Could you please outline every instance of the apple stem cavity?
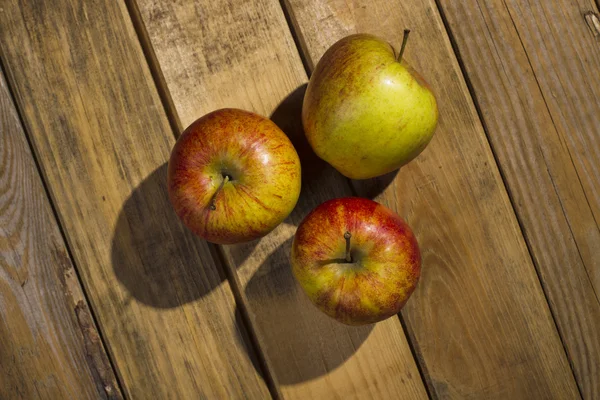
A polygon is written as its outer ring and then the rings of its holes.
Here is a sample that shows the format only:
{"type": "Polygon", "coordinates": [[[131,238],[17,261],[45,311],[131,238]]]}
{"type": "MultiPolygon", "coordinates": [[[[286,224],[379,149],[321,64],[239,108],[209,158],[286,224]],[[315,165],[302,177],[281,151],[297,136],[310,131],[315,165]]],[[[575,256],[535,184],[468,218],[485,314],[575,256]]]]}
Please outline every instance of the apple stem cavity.
{"type": "Polygon", "coordinates": [[[212,211],[216,210],[216,200],[217,196],[224,186],[229,180],[230,179],[229,175],[224,175],[223,179],[220,184],[217,190],[213,196],[211,201],[210,208],[212,211]]]}
{"type": "Polygon", "coordinates": [[[403,39],[400,51],[398,57],[397,61],[400,63],[402,62],[402,59],[406,46],[410,32],[410,30],[409,29],[405,29],[404,32],[403,39]]]}
{"type": "Polygon", "coordinates": [[[346,262],[351,263],[352,261],[352,259],[350,251],[350,240],[352,236],[350,232],[346,231],[348,232],[345,232],[344,237],[346,241],[346,253],[345,258],[346,262]]]}

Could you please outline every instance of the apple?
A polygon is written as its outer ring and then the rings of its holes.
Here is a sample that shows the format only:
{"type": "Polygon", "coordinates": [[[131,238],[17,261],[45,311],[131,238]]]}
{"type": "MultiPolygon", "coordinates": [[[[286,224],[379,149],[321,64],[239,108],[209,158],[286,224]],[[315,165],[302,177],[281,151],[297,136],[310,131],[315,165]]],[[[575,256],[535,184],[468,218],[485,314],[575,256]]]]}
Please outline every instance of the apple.
{"type": "Polygon", "coordinates": [[[340,322],[350,325],[360,325],[378,322],[398,313],[414,290],[419,279],[421,260],[417,241],[411,229],[398,215],[379,203],[363,198],[350,197],[330,200],[318,206],[301,222],[292,242],[291,261],[293,274],[312,302],[322,311],[340,322]]]}
{"type": "Polygon", "coordinates": [[[253,240],[263,236],[272,230],[288,216],[298,201],[301,185],[301,168],[298,154],[287,136],[270,120],[254,113],[236,109],[222,109],[210,113],[193,122],[182,134],[173,148],[168,166],[168,189],[170,200],[177,214],[186,226],[199,236],[213,243],[230,244],[253,240]]]}
{"type": "Polygon", "coordinates": [[[328,49],[318,63],[310,79],[303,103],[302,120],[306,136],[315,153],[347,177],[354,179],[365,179],[383,175],[397,169],[412,160],[425,148],[432,138],[438,121],[438,112],[436,100],[429,86],[419,74],[401,58],[410,31],[406,31],[400,55],[396,58],[392,46],[383,40],[369,34],[356,34],[343,38],[328,49]]]}

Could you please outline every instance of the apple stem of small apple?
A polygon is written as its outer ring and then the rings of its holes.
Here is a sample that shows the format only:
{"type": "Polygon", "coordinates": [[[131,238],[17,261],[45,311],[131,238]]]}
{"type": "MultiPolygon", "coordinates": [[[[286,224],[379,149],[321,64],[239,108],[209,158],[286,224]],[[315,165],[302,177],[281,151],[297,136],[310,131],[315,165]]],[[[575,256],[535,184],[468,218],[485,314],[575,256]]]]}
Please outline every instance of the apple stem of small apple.
{"type": "Polygon", "coordinates": [[[406,46],[410,32],[410,30],[409,29],[405,29],[404,32],[403,39],[400,51],[398,57],[397,61],[401,63],[402,61],[402,59],[406,46]]]}
{"type": "Polygon", "coordinates": [[[344,235],[344,237],[346,241],[346,253],[345,258],[346,262],[351,263],[352,261],[350,250],[350,245],[351,233],[347,231],[344,235]]]}
{"type": "Polygon", "coordinates": [[[229,180],[230,179],[229,175],[225,175],[217,190],[213,196],[211,201],[210,208],[212,211],[216,210],[216,200],[217,196],[224,186],[229,180]]]}

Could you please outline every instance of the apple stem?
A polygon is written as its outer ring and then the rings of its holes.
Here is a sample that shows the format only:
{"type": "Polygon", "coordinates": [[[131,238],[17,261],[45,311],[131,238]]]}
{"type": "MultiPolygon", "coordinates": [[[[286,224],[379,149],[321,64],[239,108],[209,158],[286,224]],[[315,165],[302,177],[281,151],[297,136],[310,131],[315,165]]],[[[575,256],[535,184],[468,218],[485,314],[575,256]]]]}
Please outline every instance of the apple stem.
{"type": "Polygon", "coordinates": [[[216,210],[216,200],[217,196],[222,189],[224,187],[225,183],[229,181],[229,175],[225,175],[217,190],[213,196],[211,201],[210,208],[212,211],[216,210]]]}
{"type": "Polygon", "coordinates": [[[346,241],[346,252],[345,259],[348,263],[352,262],[352,260],[350,252],[350,245],[351,233],[347,231],[344,235],[344,237],[346,241]]]}
{"type": "Polygon", "coordinates": [[[404,32],[403,39],[400,51],[398,57],[398,62],[402,62],[402,59],[406,46],[410,32],[410,30],[409,29],[405,29],[404,32]]]}

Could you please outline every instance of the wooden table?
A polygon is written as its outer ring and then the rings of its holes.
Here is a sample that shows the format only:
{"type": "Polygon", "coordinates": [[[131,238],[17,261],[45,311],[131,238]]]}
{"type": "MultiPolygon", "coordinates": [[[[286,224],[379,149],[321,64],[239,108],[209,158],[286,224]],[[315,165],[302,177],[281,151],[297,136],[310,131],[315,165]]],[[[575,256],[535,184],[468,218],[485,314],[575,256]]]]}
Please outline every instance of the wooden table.
{"type": "Polygon", "coordinates": [[[2,67],[0,82],[0,399],[196,399],[200,398],[373,399],[547,399],[600,398],[600,157],[600,23],[595,0],[281,0],[1,0],[0,5],[0,44],[2,67]],[[385,38],[397,48],[405,26],[413,29],[405,58],[421,72],[435,89],[440,107],[440,122],[435,138],[425,152],[398,173],[367,182],[348,181],[310,154],[302,135],[299,109],[309,74],[327,47],[350,32],[370,32],[385,38]],[[227,105],[271,116],[296,143],[303,161],[303,191],[297,208],[283,224],[262,240],[243,245],[216,247],[195,237],[177,220],[166,197],[165,170],[171,148],[182,129],[202,114],[227,105]],[[423,272],[419,287],[398,318],[362,328],[345,327],[323,315],[308,302],[291,275],[288,259],[294,229],[307,212],[326,199],[353,194],[374,198],[399,212],[414,229],[423,251],[423,272]]]}

